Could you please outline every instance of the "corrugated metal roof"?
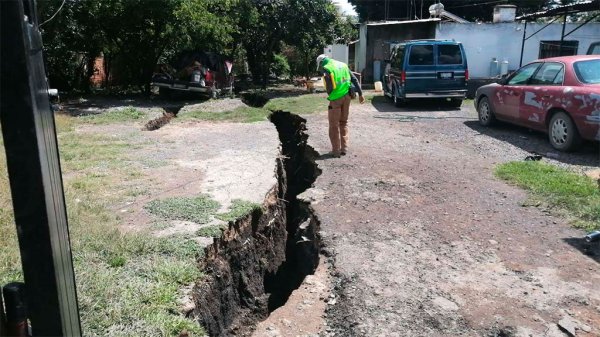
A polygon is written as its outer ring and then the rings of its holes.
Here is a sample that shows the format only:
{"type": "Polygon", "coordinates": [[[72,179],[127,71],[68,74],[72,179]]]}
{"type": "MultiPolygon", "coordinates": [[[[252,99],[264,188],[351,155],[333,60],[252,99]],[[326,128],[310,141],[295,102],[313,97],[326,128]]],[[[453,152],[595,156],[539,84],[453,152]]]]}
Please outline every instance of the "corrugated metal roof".
{"type": "Polygon", "coordinates": [[[579,3],[561,6],[544,11],[523,15],[516,18],[516,20],[534,20],[538,18],[557,16],[565,14],[570,14],[583,12],[596,11],[600,11],[600,0],[591,0],[589,1],[581,2],[579,3]]]}
{"type": "Polygon", "coordinates": [[[412,20],[402,21],[383,21],[367,23],[367,26],[373,26],[390,25],[409,24],[414,23],[435,22],[442,21],[438,18],[431,18],[429,19],[412,20]]]}

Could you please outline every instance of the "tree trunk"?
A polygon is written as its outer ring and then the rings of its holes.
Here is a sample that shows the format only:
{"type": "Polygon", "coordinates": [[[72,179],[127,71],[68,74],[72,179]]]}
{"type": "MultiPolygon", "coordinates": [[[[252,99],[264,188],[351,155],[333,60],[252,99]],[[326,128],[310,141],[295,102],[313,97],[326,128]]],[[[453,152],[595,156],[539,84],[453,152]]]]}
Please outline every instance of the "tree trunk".
{"type": "Polygon", "coordinates": [[[110,88],[110,83],[111,71],[112,63],[111,56],[107,54],[104,54],[103,62],[104,64],[104,80],[103,87],[106,89],[110,88]]]}

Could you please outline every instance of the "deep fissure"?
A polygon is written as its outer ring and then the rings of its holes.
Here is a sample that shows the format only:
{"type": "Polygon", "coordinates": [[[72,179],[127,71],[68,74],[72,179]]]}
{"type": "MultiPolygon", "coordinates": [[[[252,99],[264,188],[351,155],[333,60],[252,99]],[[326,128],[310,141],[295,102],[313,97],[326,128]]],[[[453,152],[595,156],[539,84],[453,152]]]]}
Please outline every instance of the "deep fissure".
{"type": "Polygon", "coordinates": [[[292,292],[299,287],[306,276],[314,273],[319,263],[320,240],[319,235],[319,222],[309,204],[298,199],[298,195],[310,188],[321,172],[315,161],[318,153],[307,144],[306,120],[289,112],[275,111],[270,118],[277,130],[281,144],[281,154],[276,161],[277,183],[266,196],[263,207],[229,225],[223,236],[206,248],[206,254],[199,264],[206,276],[194,286],[193,296],[196,307],[193,313],[211,336],[246,335],[251,333],[256,323],[267,318],[272,311],[285,304],[292,292]]]}

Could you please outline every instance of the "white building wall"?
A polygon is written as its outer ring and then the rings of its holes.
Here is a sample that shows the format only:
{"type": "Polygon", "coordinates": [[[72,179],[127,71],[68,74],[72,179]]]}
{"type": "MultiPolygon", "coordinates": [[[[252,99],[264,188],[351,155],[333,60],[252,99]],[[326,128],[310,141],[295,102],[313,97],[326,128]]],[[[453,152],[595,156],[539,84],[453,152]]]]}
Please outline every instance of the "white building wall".
{"type": "Polygon", "coordinates": [[[345,63],[348,64],[349,54],[349,49],[347,45],[339,44],[333,44],[335,45],[330,45],[324,48],[324,54],[325,54],[334,59],[345,63]]]}
{"type": "MultiPolygon", "coordinates": [[[[524,23],[468,23],[464,24],[456,23],[438,23],[436,30],[436,39],[453,39],[463,43],[467,57],[470,76],[476,78],[489,77],[491,61],[494,57],[501,61],[506,59],[509,63],[509,69],[513,70],[519,68],[524,23]]],[[[541,31],[525,42],[525,48],[523,58],[523,65],[539,58],[540,41],[559,41],[563,24],[555,23],[541,31]]],[[[589,46],[592,42],[600,41],[600,23],[588,23],[564,39],[579,41],[578,54],[585,54],[589,46]]],[[[527,37],[541,28],[546,24],[536,23],[527,23],[527,37]]],[[[578,26],[578,24],[567,24],[565,31],[568,33],[578,26]]]]}
{"type": "Polygon", "coordinates": [[[355,72],[362,72],[366,66],[367,41],[367,23],[361,23],[359,31],[359,42],[356,43],[355,50],[355,72]]]}

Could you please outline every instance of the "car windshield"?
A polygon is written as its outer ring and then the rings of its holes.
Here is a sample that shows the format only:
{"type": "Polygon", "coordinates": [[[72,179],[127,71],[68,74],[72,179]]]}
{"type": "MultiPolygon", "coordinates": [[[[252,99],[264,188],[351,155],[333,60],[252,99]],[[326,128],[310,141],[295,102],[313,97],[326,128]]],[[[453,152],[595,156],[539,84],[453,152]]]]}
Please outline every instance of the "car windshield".
{"type": "Polygon", "coordinates": [[[579,61],[574,63],[574,69],[577,77],[582,83],[589,84],[600,84],[600,59],[594,59],[590,60],[579,61]]]}

